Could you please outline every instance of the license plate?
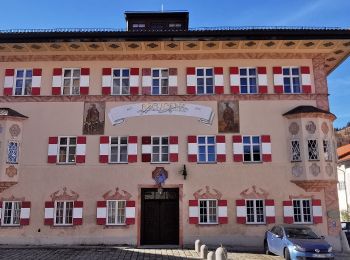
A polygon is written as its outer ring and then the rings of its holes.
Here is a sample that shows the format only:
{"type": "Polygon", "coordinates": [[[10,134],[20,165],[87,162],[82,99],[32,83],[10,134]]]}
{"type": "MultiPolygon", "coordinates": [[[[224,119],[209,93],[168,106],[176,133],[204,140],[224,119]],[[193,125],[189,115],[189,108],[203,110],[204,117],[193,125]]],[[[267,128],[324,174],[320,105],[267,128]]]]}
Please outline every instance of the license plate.
{"type": "Polygon", "coordinates": [[[323,258],[328,258],[333,256],[330,254],[312,254],[312,257],[323,258]]]}

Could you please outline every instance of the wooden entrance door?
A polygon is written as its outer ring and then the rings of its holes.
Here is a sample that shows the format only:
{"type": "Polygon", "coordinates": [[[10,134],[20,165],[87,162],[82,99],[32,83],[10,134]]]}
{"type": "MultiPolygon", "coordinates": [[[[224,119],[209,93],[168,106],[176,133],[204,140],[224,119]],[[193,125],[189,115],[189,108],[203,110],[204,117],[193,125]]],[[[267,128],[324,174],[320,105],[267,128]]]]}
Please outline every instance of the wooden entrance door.
{"type": "Polygon", "coordinates": [[[141,192],[142,199],[141,204],[141,245],[179,245],[179,189],[163,189],[163,192],[160,194],[157,189],[142,189],[141,192]]]}

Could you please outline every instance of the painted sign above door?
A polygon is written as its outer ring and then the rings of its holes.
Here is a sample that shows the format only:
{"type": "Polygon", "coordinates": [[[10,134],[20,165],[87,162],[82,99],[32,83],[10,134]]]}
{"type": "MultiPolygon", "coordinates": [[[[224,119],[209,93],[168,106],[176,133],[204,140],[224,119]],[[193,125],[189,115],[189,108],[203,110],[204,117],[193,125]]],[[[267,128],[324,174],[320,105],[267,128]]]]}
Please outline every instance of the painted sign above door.
{"type": "Polygon", "coordinates": [[[207,106],[177,102],[148,102],[146,103],[137,103],[120,106],[115,107],[110,110],[108,114],[110,120],[113,125],[117,125],[122,123],[128,118],[136,117],[153,116],[180,116],[195,117],[202,123],[211,125],[213,120],[214,114],[212,107],[207,106]]]}

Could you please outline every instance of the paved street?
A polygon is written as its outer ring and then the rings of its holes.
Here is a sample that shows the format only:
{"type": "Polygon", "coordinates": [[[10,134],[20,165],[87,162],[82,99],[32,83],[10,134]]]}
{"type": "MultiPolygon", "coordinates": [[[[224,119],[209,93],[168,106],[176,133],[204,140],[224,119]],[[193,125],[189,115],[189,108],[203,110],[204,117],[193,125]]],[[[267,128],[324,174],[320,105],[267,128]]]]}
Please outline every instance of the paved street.
{"type": "MultiPolygon", "coordinates": [[[[81,259],[87,260],[92,259],[100,259],[107,260],[111,259],[140,260],[169,260],[192,259],[200,259],[198,254],[194,250],[184,249],[140,249],[120,247],[92,247],[56,248],[48,248],[42,247],[32,248],[28,247],[20,248],[22,247],[7,248],[3,245],[0,249],[0,259],[13,260],[20,260],[31,259],[36,260],[43,259],[47,260],[56,259],[62,259],[66,260],[81,259]]],[[[281,260],[282,258],[275,256],[269,256],[261,254],[247,253],[235,253],[231,252],[227,255],[229,259],[247,260],[281,260]]],[[[349,256],[341,256],[336,258],[337,259],[342,260],[349,259],[349,256]]]]}

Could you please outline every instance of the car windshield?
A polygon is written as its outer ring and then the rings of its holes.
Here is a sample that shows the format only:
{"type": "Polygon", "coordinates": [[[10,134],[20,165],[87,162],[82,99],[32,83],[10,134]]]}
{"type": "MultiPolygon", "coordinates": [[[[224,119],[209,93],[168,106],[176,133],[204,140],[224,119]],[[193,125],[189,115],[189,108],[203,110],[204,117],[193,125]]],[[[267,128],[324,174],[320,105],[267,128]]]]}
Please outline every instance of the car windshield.
{"type": "Polygon", "coordinates": [[[311,229],[307,228],[285,228],[285,232],[287,237],[289,238],[304,239],[317,239],[319,238],[311,229]]]}

